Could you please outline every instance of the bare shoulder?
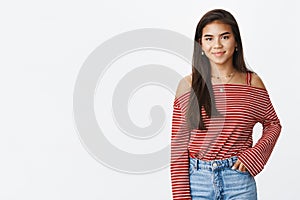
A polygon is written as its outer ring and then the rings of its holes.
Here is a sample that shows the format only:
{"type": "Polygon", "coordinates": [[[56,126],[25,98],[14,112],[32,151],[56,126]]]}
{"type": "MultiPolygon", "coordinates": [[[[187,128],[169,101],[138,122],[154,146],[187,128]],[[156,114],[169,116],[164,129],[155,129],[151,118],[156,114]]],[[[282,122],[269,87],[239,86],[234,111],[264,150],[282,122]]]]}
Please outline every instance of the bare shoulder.
{"type": "Polygon", "coordinates": [[[192,82],[192,75],[190,75],[192,74],[188,75],[181,79],[178,84],[175,97],[176,98],[180,97],[180,96],[189,91],[190,91],[192,82]]]}
{"type": "Polygon", "coordinates": [[[252,73],[251,85],[255,87],[261,88],[262,89],[266,89],[264,84],[262,80],[256,73],[252,73]]]}

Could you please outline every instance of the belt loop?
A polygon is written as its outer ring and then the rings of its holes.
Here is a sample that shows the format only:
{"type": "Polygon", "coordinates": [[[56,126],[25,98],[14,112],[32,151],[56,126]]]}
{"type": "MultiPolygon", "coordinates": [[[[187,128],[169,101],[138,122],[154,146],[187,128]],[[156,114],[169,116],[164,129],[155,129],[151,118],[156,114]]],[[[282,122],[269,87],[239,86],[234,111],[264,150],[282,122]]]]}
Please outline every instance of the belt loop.
{"type": "Polygon", "coordinates": [[[233,162],[234,158],[235,157],[231,157],[229,160],[229,166],[227,167],[232,167],[234,160],[233,162]]]}
{"type": "Polygon", "coordinates": [[[199,160],[197,158],[196,163],[196,169],[198,172],[199,166],[199,160]]]}

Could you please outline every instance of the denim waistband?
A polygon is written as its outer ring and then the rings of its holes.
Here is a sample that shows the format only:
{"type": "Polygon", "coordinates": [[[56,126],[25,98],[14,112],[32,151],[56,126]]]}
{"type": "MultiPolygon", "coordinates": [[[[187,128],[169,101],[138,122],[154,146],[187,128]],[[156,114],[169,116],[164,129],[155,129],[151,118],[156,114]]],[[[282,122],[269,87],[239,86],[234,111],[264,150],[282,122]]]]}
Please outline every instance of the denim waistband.
{"type": "Polygon", "coordinates": [[[205,161],[194,158],[190,158],[190,164],[194,166],[195,168],[200,169],[208,169],[212,170],[218,168],[232,167],[238,158],[236,157],[238,156],[234,156],[229,158],[221,160],[217,160],[205,161]]]}

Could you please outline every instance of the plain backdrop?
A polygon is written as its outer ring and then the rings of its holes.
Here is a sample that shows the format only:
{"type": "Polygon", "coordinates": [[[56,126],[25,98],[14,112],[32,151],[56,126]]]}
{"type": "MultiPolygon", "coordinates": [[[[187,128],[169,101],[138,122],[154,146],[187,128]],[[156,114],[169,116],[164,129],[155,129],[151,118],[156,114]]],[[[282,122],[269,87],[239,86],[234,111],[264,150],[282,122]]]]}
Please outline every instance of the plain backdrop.
{"type": "MultiPolygon", "coordinates": [[[[299,104],[299,49],[300,45],[299,36],[299,1],[289,0],[244,1],[230,0],[219,1],[213,0],[160,1],[156,0],[147,1],[129,0],[125,1],[107,0],[94,1],[90,0],[82,1],[58,0],[46,1],[27,1],[13,0],[0,3],[0,64],[1,68],[0,79],[1,98],[0,111],[1,122],[0,133],[0,199],[7,200],[118,200],[122,199],[139,200],[160,200],[171,199],[171,187],[168,167],[154,173],[135,175],[115,171],[103,165],[92,157],[82,144],[75,127],[73,116],[73,92],[76,79],[82,65],[92,51],[110,38],[124,32],[142,28],[156,28],[172,30],[193,39],[196,26],[202,15],[207,11],[214,8],[228,9],[236,18],[240,27],[246,59],[251,69],[258,73],[263,80],[269,92],[272,101],[283,127],[280,137],[271,157],[264,170],[256,177],[259,195],[259,199],[267,200],[298,199],[299,181],[300,176],[297,172],[299,164],[299,104]]],[[[166,97],[163,103],[167,118],[164,134],[157,136],[157,140],[148,141],[144,148],[138,143],[143,141],[135,141],[129,146],[125,138],[115,137],[109,138],[115,145],[129,152],[154,151],[169,144],[170,118],[173,94],[162,87],[155,87],[166,97]]],[[[143,125],[150,123],[148,117],[151,106],[149,102],[147,108],[139,107],[141,118],[132,119],[143,125]]],[[[185,76],[190,70],[190,66],[183,64],[178,58],[178,65],[168,66],[185,76]]],[[[130,60],[137,66],[144,63],[138,55],[130,60]]],[[[136,101],[147,101],[147,96],[136,96],[136,101]]],[[[157,52],[144,53],[148,59],[157,52]]],[[[101,106],[96,104],[100,110],[96,111],[101,113],[101,106]]],[[[115,125],[111,123],[111,128],[115,130],[115,125]]],[[[155,63],[159,64],[158,54],[155,63]]],[[[117,64],[111,67],[123,67],[117,64]]],[[[107,114],[107,120],[112,117],[107,114]]],[[[109,89],[114,89],[107,84],[109,89]]],[[[126,66],[121,69],[127,70],[126,66]]]]}

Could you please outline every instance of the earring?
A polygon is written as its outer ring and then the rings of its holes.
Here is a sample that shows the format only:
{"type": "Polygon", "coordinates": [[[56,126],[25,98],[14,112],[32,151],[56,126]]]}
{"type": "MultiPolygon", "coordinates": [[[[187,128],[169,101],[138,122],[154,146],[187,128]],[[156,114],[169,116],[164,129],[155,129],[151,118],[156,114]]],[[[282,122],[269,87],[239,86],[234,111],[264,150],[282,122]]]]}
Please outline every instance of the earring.
{"type": "Polygon", "coordinates": [[[238,51],[238,49],[239,48],[235,47],[235,51],[238,51]]]}
{"type": "Polygon", "coordinates": [[[202,50],[201,55],[204,56],[204,51],[203,52],[202,50]]]}

